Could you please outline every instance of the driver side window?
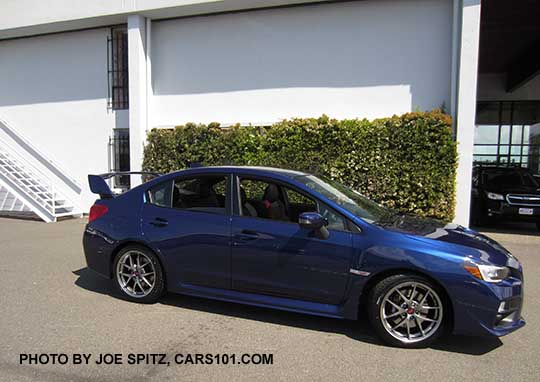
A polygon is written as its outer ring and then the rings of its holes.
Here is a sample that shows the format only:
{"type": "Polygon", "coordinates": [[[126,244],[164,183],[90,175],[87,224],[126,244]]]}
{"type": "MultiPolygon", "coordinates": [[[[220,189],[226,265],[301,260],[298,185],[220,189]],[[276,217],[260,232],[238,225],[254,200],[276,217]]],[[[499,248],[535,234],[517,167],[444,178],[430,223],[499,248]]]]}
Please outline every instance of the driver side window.
{"type": "Polygon", "coordinates": [[[332,230],[347,231],[348,229],[346,220],[339,213],[322,203],[317,203],[305,195],[291,189],[284,187],[285,192],[287,196],[289,209],[289,214],[291,217],[291,221],[297,222],[300,214],[303,212],[310,212],[317,211],[328,221],[327,229],[332,230]]]}
{"type": "Polygon", "coordinates": [[[240,198],[241,216],[246,216],[285,221],[289,221],[290,219],[286,206],[282,188],[277,184],[260,180],[242,178],[240,182],[239,190],[240,194],[240,198]]]}
{"type": "Polygon", "coordinates": [[[317,212],[317,203],[312,199],[296,191],[289,188],[284,187],[285,193],[287,198],[287,202],[289,210],[289,214],[292,222],[298,222],[299,215],[304,212],[317,212]]]}
{"type": "Polygon", "coordinates": [[[319,203],[305,194],[284,186],[260,180],[243,178],[240,181],[239,193],[240,191],[240,212],[241,216],[262,218],[275,220],[288,221],[293,223],[297,223],[299,219],[299,215],[304,212],[319,212],[328,222],[327,228],[331,230],[344,231],[349,231],[346,219],[336,211],[322,203],[319,203]]]}
{"type": "Polygon", "coordinates": [[[327,227],[329,230],[348,231],[346,220],[338,213],[329,207],[322,203],[319,203],[319,213],[326,219],[328,223],[327,227]]]}

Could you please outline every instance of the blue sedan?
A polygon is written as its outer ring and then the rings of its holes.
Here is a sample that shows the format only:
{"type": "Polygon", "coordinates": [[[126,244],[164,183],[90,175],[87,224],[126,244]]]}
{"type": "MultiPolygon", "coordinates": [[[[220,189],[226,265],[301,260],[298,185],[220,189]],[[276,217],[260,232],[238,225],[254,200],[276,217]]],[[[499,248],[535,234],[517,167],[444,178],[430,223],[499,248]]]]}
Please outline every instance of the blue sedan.
{"type": "Polygon", "coordinates": [[[361,312],[366,312],[375,331],[388,344],[409,348],[428,346],[447,330],[457,334],[502,336],[522,327],[523,271],[519,261],[498,243],[472,230],[460,226],[398,213],[385,208],[337,182],[300,172],[271,168],[230,166],[193,168],[157,177],[120,195],[114,196],[102,176],[89,176],[91,190],[100,196],[91,209],[83,240],[88,267],[112,280],[126,299],[143,303],[154,303],[167,291],[177,293],[343,319],[357,319],[361,312]]]}

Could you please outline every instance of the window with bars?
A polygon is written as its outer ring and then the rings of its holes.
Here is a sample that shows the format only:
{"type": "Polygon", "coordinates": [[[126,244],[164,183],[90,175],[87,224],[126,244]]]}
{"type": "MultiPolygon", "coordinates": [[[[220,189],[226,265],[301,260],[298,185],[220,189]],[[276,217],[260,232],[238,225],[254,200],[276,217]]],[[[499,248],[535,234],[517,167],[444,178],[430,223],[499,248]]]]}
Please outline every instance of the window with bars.
{"type": "MultiPolygon", "coordinates": [[[[110,161],[109,168],[110,172],[121,172],[130,171],[130,150],[129,129],[114,129],[113,134],[109,139],[109,155],[110,161]]],[[[127,175],[113,177],[114,187],[124,189],[130,189],[130,176],[127,175]]]]}
{"type": "Polygon", "coordinates": [[[108,39],[107,49],[108,55],[108,107],[113,110],[129,109],[129,94],[128,71],[128,46],[127,31],[125,27],[116,27],[111,29],[111,33],[108,39]]]}

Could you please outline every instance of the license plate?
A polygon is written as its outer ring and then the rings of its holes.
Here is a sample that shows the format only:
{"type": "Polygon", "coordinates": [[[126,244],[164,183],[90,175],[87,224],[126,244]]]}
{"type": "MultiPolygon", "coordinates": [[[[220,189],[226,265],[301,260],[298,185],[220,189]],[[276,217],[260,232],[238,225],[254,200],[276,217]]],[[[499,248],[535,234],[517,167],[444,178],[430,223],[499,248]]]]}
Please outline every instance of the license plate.
{"type": "Polygon", "coordinates": [[[533,208],[519,208],[518,214],[519,213],[521,215],[533,215],[533,208]]]}

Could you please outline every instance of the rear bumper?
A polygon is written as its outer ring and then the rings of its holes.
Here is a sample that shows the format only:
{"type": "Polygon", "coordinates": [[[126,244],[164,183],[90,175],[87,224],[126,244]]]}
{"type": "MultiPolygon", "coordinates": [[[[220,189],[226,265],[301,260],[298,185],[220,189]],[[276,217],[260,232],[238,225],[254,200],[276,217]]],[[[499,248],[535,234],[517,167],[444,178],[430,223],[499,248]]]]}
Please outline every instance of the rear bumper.
{"type": "Polygon", "coordinates": [[[117,242],[87,224],[83,236],[83,248],[87,265],[91,269],[103,276],[111,279],[112,252],[117,242]]]}
{"type": "Polygon", "coordinates": [[[507,280],[496,284],[492,284],[481,281],[470,282],[467,289],[469,293],[461,295],[467,296],[467,299],[454,299],[454,333],[462,335],[483,335],[500,337],[508,334],[524,326],[526,321],[521,317],[521,313],[523,304],[523,282],[517,278],[512,277],[507,280]]]}

